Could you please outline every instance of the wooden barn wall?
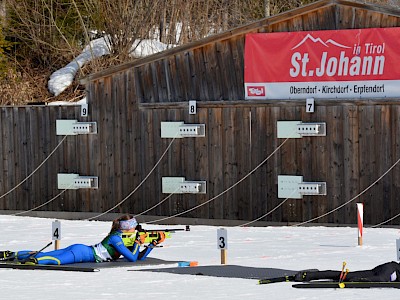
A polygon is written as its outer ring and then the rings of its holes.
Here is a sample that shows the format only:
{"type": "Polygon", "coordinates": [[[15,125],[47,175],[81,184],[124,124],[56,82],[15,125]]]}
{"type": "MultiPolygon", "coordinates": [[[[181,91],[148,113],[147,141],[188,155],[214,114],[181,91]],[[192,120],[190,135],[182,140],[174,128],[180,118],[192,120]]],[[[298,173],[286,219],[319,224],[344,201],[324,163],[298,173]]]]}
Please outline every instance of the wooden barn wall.
{"type": "MultiPolygon", "coordinates": [[[[400,133],[400,113],[399,102],[359,101],[317,101],[316,113],[306,113],[304,101],[237,102],[210,102],[198,103],[198,114],[189,116],[187,105],[180,103],[127,105],[137,108],[125,112],[126,105],[133,96],[133,90],[129,91],[116,102],[116,92],[124,90],[129,85],[131,73],[127,72],[121,77],[114,77],[115,84],[125,84],[114,89],[109,77],[94,84],[100,95],[111,95],[102,103],[111,103],[107,107],[92,107],[94,116],[110,109],[112,116],[99,128],[98,141],[106,141],[102,146],[99,142],[99,156],[91,162],[102,166],[97,170],[100,177],[101,205],[93,208],[100,211],[110,208],[129,195],[128,199],[117,208],[122,212],[127,210],[136,214],[145,211],[149,215],[169,216],[181,213],[204,203],[208,203],[180,216],[194,218],[217,219],[253,220],[279,206],[284,199],[277,199],[277,175],[302,175],[306,181],[327,181],[328,196],[305,196],[300,200],[290,199],[261,221],[278,222],[301,222],[319,216],[352,200],[350,204],[316,221],[324,223],[356,223],[356,202],[363,202],[365,206],[365,223],[374,224],[384,221],[400,212],[400,203],[397,198],[400,188],[400,167],[396,166],[373,186],[375,181],[395,164],[400,157],[398,137],[400,133]],[[283,120],[300,120],[304,122],[327,122],[327,137],[305,137],[301,139],[278,139],[276,133],[276,123],[283,120]],[[160,126],[162,121],[179,121],[206,124],[206,138],[164,139],[160,138],[160,126]],[[202,195],[178,194],[170,196],[162,193],[161,177],[184,177],[190,180],[207,180],[207,193],[202,195]],[[353,198],[370,186],[359,198],[353,198]]],[[[400,224],[397,219],[390,224],[400,224]]]]}
{"type": "Polygon", "coordinates": [[[87,170],[89,160],[88,151],[92,142],[92,136],[56,136],[56,119],[81,119],[79,106],[58,107],[54,106],[25,106],[23,107],[0,107],[0,206],[0,210],[29,210],[41,206],[40,210],[59,211],[85,211],[90,209],[90,197],[84,193],[77,193],[73,191],[66,191],[58,190],[57,179],[57,173],[78,173],[82,170],[87,170]],[[50,202],[44,206],[44,202],[50,202]]]}
{"type": "MultiPolygon", "coordinates": [[[[261,221],[278,222],[302,222],[321,215],[344,204],[369,187],[367,191],[349,204],[316,222],[355,223],[356,218],[355,203],[360,201],[365,204],[365,224],[377,224],[399,213],[400,169],[397,165],[371,187],[376,180],[397,163],[399,158],[400,110],[399,102],[382,102],[374,101],[340,102],[318,101],[315,114],[306,113],[304,103],[296,102],[235,103],[215,102],[199,103],[197,115],[188,115],[187,106],[180,103],[160,105],[146,104],[134,105],[130,74],[113,78],[119,87],[112,87],[110,78],[98,82],[95,89],[103,98],[103,105],[90,105],[90,120],[96,120],[99,126],[97,135],[64,137],[55,135],[55,119],[77,119],[82,121],[79,108],[43,107],[0,108],[1,136],[0,210],[28,210],[55,199],[38,210],[100,213],[115,207],[114,212],[145,213],[149,215],[168,216],[181,213],[203,203],[209,203],[180,216],[196,218],[253,220],[279,206],[284,199],[277,199],[277,175],[302,175],[306,181],[327,181],[328,196],[306,196],[300,200],[290,199],[261,221]],[[276,139],[276,124],[277,120],[300,120],[304,122],[327,122],[327,137],[307,137],[300,139],[276,139]],[[183,176],[191,180],[207,180],[207,193],[203,195],[173,195],[166,200],[167,194],[162,194],[161,179],[165,176],[183,176]],[[206,124],[206,138],[160,139],[160,125],[161,121],[181,121],[206,124]],[[63,192],[57,188],[57,173],[72,173],[99,176],[99,190],[70,190],[63,192]],[[16,186],[30,175],[28,179],[6,196],[2,196],[16,186]],[[60,147],[50,156],[60,142],[60,147]]],[[[400,224],[396,219],[389,224],[400,224]]]]}

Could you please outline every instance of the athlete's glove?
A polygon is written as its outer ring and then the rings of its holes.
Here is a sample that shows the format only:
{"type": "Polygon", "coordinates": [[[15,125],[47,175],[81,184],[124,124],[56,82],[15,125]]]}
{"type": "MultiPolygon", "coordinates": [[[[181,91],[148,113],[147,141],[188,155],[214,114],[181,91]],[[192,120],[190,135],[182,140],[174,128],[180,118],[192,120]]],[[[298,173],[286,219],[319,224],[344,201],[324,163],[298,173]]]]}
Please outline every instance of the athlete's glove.
{"type": "Polygon", "coordinates": [[[136,237],[136,241],[134,241],[140,245],[144,244],[147,237],[147,233],[145,232],[139,232],[138,230],[136,237]]]}
{"type": "Polygon", "coordinates": [[[156,246],[161,243],[165,240],[165,233],[161,231],[157,232],[158,234],[158,238],[150,243],[154,246],[156,246]]]}

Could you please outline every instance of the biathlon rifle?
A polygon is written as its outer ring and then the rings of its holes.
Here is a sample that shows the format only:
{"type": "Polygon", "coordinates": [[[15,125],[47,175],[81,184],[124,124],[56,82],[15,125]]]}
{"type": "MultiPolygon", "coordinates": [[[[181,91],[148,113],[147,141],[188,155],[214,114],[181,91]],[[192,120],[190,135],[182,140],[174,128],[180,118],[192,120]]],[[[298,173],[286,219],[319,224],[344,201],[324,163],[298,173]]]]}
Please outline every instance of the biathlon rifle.
{"type": "Polygon", "coordinates": [[[190,227],[188,226],[187,225],[185,229],[181,228],[159,229],[146,230],[139,225],[136,232],[130,233],[122,233],[122,239],[126,247],[133,246],[135,242],[135,241],[140,239],[139,236],[144,235],[146,235],[144,242],[145,244],[150,243],[151,243],[159,238],[160,232],[164,233],[166,239],[167,238],[172,238],[171,234],[176,232],[179,231],[190,231],[190,227]]]}

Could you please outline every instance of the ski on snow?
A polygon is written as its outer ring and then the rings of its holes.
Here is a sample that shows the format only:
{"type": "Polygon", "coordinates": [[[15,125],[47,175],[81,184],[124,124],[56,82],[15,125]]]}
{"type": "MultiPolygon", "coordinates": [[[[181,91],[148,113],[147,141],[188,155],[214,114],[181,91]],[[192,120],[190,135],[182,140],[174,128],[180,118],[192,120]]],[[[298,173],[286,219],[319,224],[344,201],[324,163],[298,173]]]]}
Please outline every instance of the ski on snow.
{"type": "Polygon", "coordinates": [[[297,288],[333,288],[335,289],[350,288],[400,288],[400,282],[340,282],[342,283],[336,282],[309,282],[311,283],[307,283],[293,284],[292,287],[297,288]]]}
{"type": "Polygon", "coordinates": [[[86,272],[96,272],[100,270],[98,269],[87,267],[72,266],[64,265],[37,265],[39,264],[33,265],[28,264],[8,263],[0,263],[0,268],[16,269],[25,270],[46,270],[65,271],[86,272]]]}
{"type": "Polygon", "coordinates": [[[308,270],[296,271],[289,271],[286,273],[293,273],[290,275],[285,275],[276,277],[272,277],[258,280],[258,284],[267,284],[283,282],[291,282],[295,281],[295,277],[297,273],[304,272],[315,272],[319,270],[317,269],[306,269],[308,270]]]}
{"type": "Polygon", "coordinates": [[[274,278],[262,279],[257,282],[260,284],[266,284],[282,282],[290,282],[294,281],[294,275],[287,275],[289,276],[276,277],[274,278]]]}

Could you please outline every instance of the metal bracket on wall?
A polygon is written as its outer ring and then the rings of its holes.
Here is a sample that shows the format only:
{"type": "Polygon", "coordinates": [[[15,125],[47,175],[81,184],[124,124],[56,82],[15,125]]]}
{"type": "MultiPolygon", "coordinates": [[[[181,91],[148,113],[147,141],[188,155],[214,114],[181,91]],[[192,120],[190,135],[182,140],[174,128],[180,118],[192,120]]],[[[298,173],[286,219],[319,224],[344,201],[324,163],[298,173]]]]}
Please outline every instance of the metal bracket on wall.
{"type": "Polygon", "coordinates": [[[161,122],[161,138],[174,138],[195,137],[204,137],[205,135],[205,124],[184,124],[184,122],[179,121],[181,122],[161,122]]]}
{"type": "Polygon", "coordinates": [[[97,189],[98,187],[98,177],[94,176],[81,176],[78,174],[59,173],[57,176],[58,182],[58,189],[81,189],[85,188],[92,189],[97,189]]]}
{"type": "Polygon", "coordinates": [[[79,122],[76,120],[56,120],[56,135],[68,135],[89,134],[97,134],[97,123],[95,122],[79,122]]]}
{"type": "Polygon", "coordinates": [[[302,199],[304,195],[326,195],[327,193],[326,182],[303,182],[303,176],[278,175],[278,198],[302,199]]]}
{"type": "Polygon", "coordinates": [[[277,138],[300,138],[304,136],[326,136],[326,122],[310,123],[304,123],[300,121],[277,121],[277,138]]]}
{"type": "Polygon", "coordinates": [[[180,194],[185,193],[198,194],[202,194],[206,193],[206,181],[186,181],[184,177],[162,177],[162,193],[169,193],[169,194],[173,193],[180,194]]]}
{"type": "Polygon", "coordinates": [[[327,195],[326,182],[303,182],[298,184],[298,190],[301,195],[327,195]]]}

